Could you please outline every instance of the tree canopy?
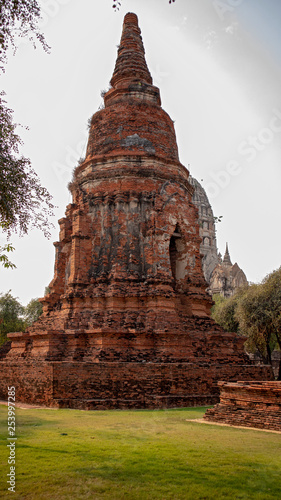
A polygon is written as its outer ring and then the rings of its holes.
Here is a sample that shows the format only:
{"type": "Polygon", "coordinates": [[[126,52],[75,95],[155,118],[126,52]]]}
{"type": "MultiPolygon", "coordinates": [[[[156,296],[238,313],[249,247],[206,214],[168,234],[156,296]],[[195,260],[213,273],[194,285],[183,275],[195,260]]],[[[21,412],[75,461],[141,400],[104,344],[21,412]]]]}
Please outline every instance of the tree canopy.
{"type": "Polygon", "coordinates": [[[7,341],[7,334],[12,332],[23,331],[35,321],[39,318],[42,313],[42,306],[38,299],[31,299],[26,307],[22,306],[18,299],[13,296],[10,289],[9,292],[0,294],[0,346],[7,341]]]}
{"type": "Polygon", "coordinates": [[[235,316],[235,312],[237,307],[237,303],[241,295],[241,290],[239,295],[238,293],[228,299],[227,299],[222,296],[218,294],[214,295],[213,298],[215,304],[212,309],[212,316],[215,321],[223,327],[226,331],[235,332],[239,332],[239,323],[235,316]]]}
{"type": "Polygon", "coordinates": [[[43,310],[42,305],[37,298],[35,299],[31,299],[31,301],[26,306],[24,311],[24,315],[26,326],[29,326],[39,318],[42,313],[43,310]]]}
{"type": "Polygon", "coordinates": [[[0,294],[0,345],[4,343],[7,339],[7,333],[21,331],[25,328],[25,323],[23,317],[24,311],[24,307],[19,303],[18,299],[14,298],[11,294],[11,290],[4,294],[0,294]]]}
{"type": "Polygon", "coordinates": [[[27,37],[34,44],[37,40],[43,47],[47,52],[49,49],[44,37],[39,28],[38,23],[40,19],[40,6],[38,0],[0,0],[0,68],[3,72],[7,59],[7,51],[10,46],[16,50],[16,40],[20,37],[27,37]]]}
{"type": "Polygon", "coordinates": [[[12,120],[12,111],[6,107],[2,92],[0,95],[0,227],[10,236],[11,232],[18,232],[25,235],[32,227],[42,230],[45,236],[49,236],[49,216],[52,215],[53,206],[51,202],[51,196],[45,188],[41,186],[38,176],[31,167],[30,160],[19,155],[19,148],[21,144],[21,140],[15,131],[16,127],[12,120]]]}
{"type": "MultiPolygon", "coordinates": [[[[272,353],[275,348],[281,350],[281,267],[267,276],[260,284],[255,284],[239,289],[236,294],[227,299],[214,297],[215,301],[215,305],[212,312],[213,319],[228,331],[235,331],[242,335],[248,336],[245,346],[249,352],[258,353],[264,362],[272,364],[272,353]]],[[[278,379],[281,379],[281,364],[280,362],[278,379]]]]}
{"type": "MultiPolygon", "coordinates": [[[[31,228],[36,228],[42,231],[48,238],[50,226],[49,218],[53,213],[52,197],[45,188],[41,186],[39,178],[31,166],[30,160],[19,153],[22,142],[16,131],[17,125],[13,121],[13,112],[7,105],[4,92],[0,92],[0,228],[9,239],[12,233],[26,234],[31,228]]],[[[10,46],[15,49],[18,37],[28,37],[31,42],[39,41],[46,52],[48,48],[43,35],[38,28],[38,22],[40,18],[40,6],[36,0],[0,0],[0,70],[4,71],[7,60],[7,51],[10,46]]],[[[5,267],[15,267],[8,258],[7,253],[13,251],[13,246],[9,242],[0,248],[0,263],[5,267]]]]}
{"type": "Polygon", "coordinates": [[[235,315],[238,320],[242,332],[246,332],[250,342],[252,342],[263,357],[271,363],[271,354],[276,345],[281,349],[281,268],[268,275],[259,285],[252,285],[248,291],[238,303],[235,315]]]}

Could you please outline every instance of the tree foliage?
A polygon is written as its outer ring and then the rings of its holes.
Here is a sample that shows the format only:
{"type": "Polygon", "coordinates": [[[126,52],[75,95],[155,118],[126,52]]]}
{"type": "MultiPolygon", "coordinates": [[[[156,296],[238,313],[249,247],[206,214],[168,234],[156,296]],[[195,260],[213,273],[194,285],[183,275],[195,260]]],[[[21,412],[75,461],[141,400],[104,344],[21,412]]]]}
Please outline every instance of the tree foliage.
{"type": "Polygon", "coordinates": [[[37,297],[36,299],[32,299],[25,308],[24,315],[26,326],[29,326],[39,318],[42,313],[42,306],[37,297]]]}
{"type": "Polygon", "coordinates": [[[27,37],[35,45],[37,40],[47,52],[49,49],[43,34],[39,31],[38,22],[40,19],[40,6],[38,0],[0,0],[0,68],[3,72],[7,59],[7,52],[10,46],[16,51],[16,42],[19,37],[27,37]]]}
{"type": "MultiPolygon", "coordinates": [[[[20,154],[21,139],[16,132],[17,125],[13,122],[12,110],[7,107],[4,92],[0,92],[0,228],[9,239],[11,234],[16,232],[22,235],[27,233],[30,229],[35,228],[42,230],[45,236],[49,237],[50,231],[49,217],[53,214],[53,206],[51,202],[51,196],[45,188],[41,186],[39,178],[31,166],[30,160],[20,154]]],[[[49,48],[38,26],[38,22],[40,18],[40,9],[39,2],[35,0],[0,0],[0,71],[4,71],[7,60],[7,52],[10,46],[16,49],[18,37],[27,37],[34,44],[38,40],[43,47],[47,52],[49,48]]],[[[7,254],[15,248],[8,243],[0,248],[0,263],[6,268],[17,267],[11,263],[7,254]]]]}
{"type": "Polygon", "coordinates": [[[237,292],[235,295],[227,299],[222,296],[218,294],[212,297],[215,303],[212,309],[212,316],[215,321],[223,327],[226,331],[235,332],[239,332],[239,323],[235,317],[235,313],[240,294],[239,297],[237,292]]]}
{"type": "Polygon", "coordinates": [[[21,141],[15,130],[17,125],[13,123],[12,116],[12,111],[6,107],[6,103],[3,99],[3,92],[0,95],[0,225],[2,229],[9,237],[13,231],[24,235],[32,228],[37,228],[43,231],[44,235],[49,237],[49,217],[53,212],[53,206],[51,202],[51,196],[45,188],[41,186],[39,178],[35,172],[31,167],[30,160],[19,155],[19,149],[21,141]]]}
{"type": "Polygon", "coordinates": [[[4,268],[14,268],[17,266],[11,262],[6,254],[7,253],[14,251],[14,247],[9,243],[3,246],[0,246],[0,262],[4,268]]]}
{"type": "Polygon", "coordinates": [[[0,294],[0,345],[6,342],[8,333],[23,331],[39,318],[42,313],[42,306],[38,299],[31,299],[26,307],[22,306],[17,298],[13,297],[10,290],[9,292],[0,294]]]}
{"type": "MultiPolygon", "coordinates": [[[[248,352],[259,353],[264,362],[272,364],[272,351],[277,348],[281,351],[281,267],[267,276],[260,284],[255,284],[239,289],[236,294],[228,299],[219,300],[215,297],[215,305],[212,312],[213,319],[228,331],[235,331],[248,337],[245,346],[248,352]]],[[[281,379],[281,365],[280,363],[278,379],[281,379]]]]}
{"type": "Polygon", "coordinates": [[[242,331],[246,333],[248,339],[246,346],[251,349],[253,347],[256,349],[265,362],[271,362],[271,354],[270,343],[271,335],[268,330],[267,325],[267,319],[263,313],[264,301],[264,291],[261,285],[252,285],[241,303],[237,305],[237,309],[235,315],[239,320],[239,323],[242,331]]]}
{"type": "Polygon", "coordinates": [[[4,294],[0,294],[0,345],[4,343],[7,339],[7,333],[25,330],[25,324],[23,316],[24,312],[24,307],[19,303],[18,299],[14,298],[11,294],[11,290],[4,294]]]}
{"type": "Polygon", "coordinates": [[[271,354],[273,349],[278,346],[281,350],[281,268],[268,275],[259,285],[253,285],[249,288],[249,292],[244,296],[242,301],[237,306],[236,316],[241,327],[242,331],[246,332],[250,342],[254,344],[261,355],[265,360],[271,363],[271,354]]]}

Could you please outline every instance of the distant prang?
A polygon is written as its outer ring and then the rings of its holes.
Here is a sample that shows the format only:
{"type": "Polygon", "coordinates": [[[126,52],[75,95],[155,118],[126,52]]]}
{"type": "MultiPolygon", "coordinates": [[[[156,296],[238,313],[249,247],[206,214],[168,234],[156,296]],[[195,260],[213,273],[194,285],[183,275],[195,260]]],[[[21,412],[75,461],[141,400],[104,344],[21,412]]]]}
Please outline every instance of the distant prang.
{"type": "Polygon", "coordinates": [[[189,181],[194,186],[194,192],[192,200],[198,209],[199,232],[201,239],[200,250],[202,261],[202,265],[204,276],[209,286],[208,291],[210,295],[219,294],[227,298],[232,296],[238,288],[248,284],[246,276],[242,269],[236,264],[232,265],[227,242],[223,259],[217,248],[215,222],[212,208],[205,191],[201,184],[194,178],[190,174],[189,181]]]}
{"type": "Polygon", "coordinates": [[[161,408],[211,405],[219,401],[218,381],[269,380],[273,378],[272,367],[263,365],[255,366],[243,350],[244,338],[221,328],[209,317],[212,303],[202,269],[200,250],[201,241],[197,209],[192,200],[194,189],[190,181],[188,170],[180,163],[173,121],[161,106],[160,91],[153,83],[147,64],[137,16],[129,12],[125,17],[115,66],[109,89],[104,96],[104,108],[97,111],[92,117],[85,160],[76,167],[70,187],[73,201],[66,207],[65,217],[59,220],[60,230],[59,241],[55,243],[56,252],[54,277],[49,286],[50,293],[42,298],[43,315],[25,331],[8,334],[12,348],[3,350],[0,365],[0,398],[7,399],[7,386],[15,387],[17,401],[60,407],[87,409],[133,408],[161,408]]]}

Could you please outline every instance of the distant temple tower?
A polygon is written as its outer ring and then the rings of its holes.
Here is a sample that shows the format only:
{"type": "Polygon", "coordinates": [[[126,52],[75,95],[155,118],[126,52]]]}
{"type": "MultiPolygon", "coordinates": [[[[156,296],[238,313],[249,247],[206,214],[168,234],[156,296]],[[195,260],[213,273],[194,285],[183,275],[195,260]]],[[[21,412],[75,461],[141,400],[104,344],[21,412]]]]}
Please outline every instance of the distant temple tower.
{"type": "Polygon", "coordinates": [[[202,264],[204,276],[208,284],[210,283],[211,276],[215,268],[219,263],[219,259],[216,238],[216,232],[213,211],[205,191],[201,184],[194,178],[190,174],[189,181],[194,188],[194,193],[192,199],[193,202],[198,209],[199,232],[201,240],[200,249],[200,253],[202,257],[202,264]]]}
{"type": "Polygon", "coordinates": [[[233,266],[232,264],[228,248],[228,244],[226,244],[226,248],[224,257],[222,261],[216,266],[211,276],[209,289],[212,295],[219,294],[227,298],[232,296],[238,288],[247,285],[248,283],[247,279],[244,272],[240,268],[236,262],[233,266]]]}
{"type": "Polygon", "coordinates": [[[221,256],[218,252],[216,240],[216,232],[213,211],[205,191],[201,184],[194,178],[189,175],[189,182],[194,186],[194,192],[192,200],[198,209],[199,232],[201,240],[200,251],[204,276],[209,286],[208,291],[211,295],[220,294],[226,297],[232,296],[238,288],[247,284],[248,282],[245,274],[236,263],[232,265],[227,244],[223,262],[221,256]]]}
{"type": "Polygon", "coordinates": [[[233,333],[227,333],[210,318],[211,301],[201,267],[198,211],[192,201],[194,188],[189,182],[189,171],[180,163],[173,122],[161,106],[159,89],[154,86],[146,62],[137,16],[130,13],[125,16],[122,35],[110,89],[104,96],[105,107],[94,114],[92,118],[85,161],[76,168],[71,186],[72,202],[67,208],[65,217],[60,220],[60,236],[56,246],[55,274],[50,286],[50,293],[42,299],[43,314],[27,331],[9,334],[11,349],[0,362],[0,397],[7,397],[7,386],[16,386],[17,400],[73,408],[148,408],[205,405],[218,401],[217,380],[251,380],[272,378],[271,367],[252,365],[243,349],[244,339],[233,333]]]}

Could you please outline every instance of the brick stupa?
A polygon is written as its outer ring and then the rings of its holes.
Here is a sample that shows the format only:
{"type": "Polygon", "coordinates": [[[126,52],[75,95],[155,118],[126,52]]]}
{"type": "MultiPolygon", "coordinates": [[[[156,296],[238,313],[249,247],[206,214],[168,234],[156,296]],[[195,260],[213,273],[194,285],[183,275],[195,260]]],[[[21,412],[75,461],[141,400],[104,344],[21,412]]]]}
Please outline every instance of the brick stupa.
{"type": "Polygon", "coordinates": [[[24,333],[10,333],[11,348],[0,363],[1,398],[5,397],[7,385],[15,385],[17,401],[75,408],[143,408],[204,405],[218,402],[217,380],[251,380],[272,378],[271,367],[252,365],[243,350],[244,339],[232,333],[226,333],[210,319],[211,299],[207,293],[201,265],[198,211],[192,202],[193,188],[188,180],[189,172],[180,162],[173,123],[169,116],[161,107],[159,89],[154,86],[145,60],[144,49],[136,14],[129,13],[125,16],[122,36],[110,89],[104,96],[104,107],[92,116],[86,159],[76,168],[70,188],[74,202],[67,206],[65,218],[60,220],[60,240],[56,244],[55,276],[50,285],[50,293],[42,299],[43,315],[24,333]]]}

